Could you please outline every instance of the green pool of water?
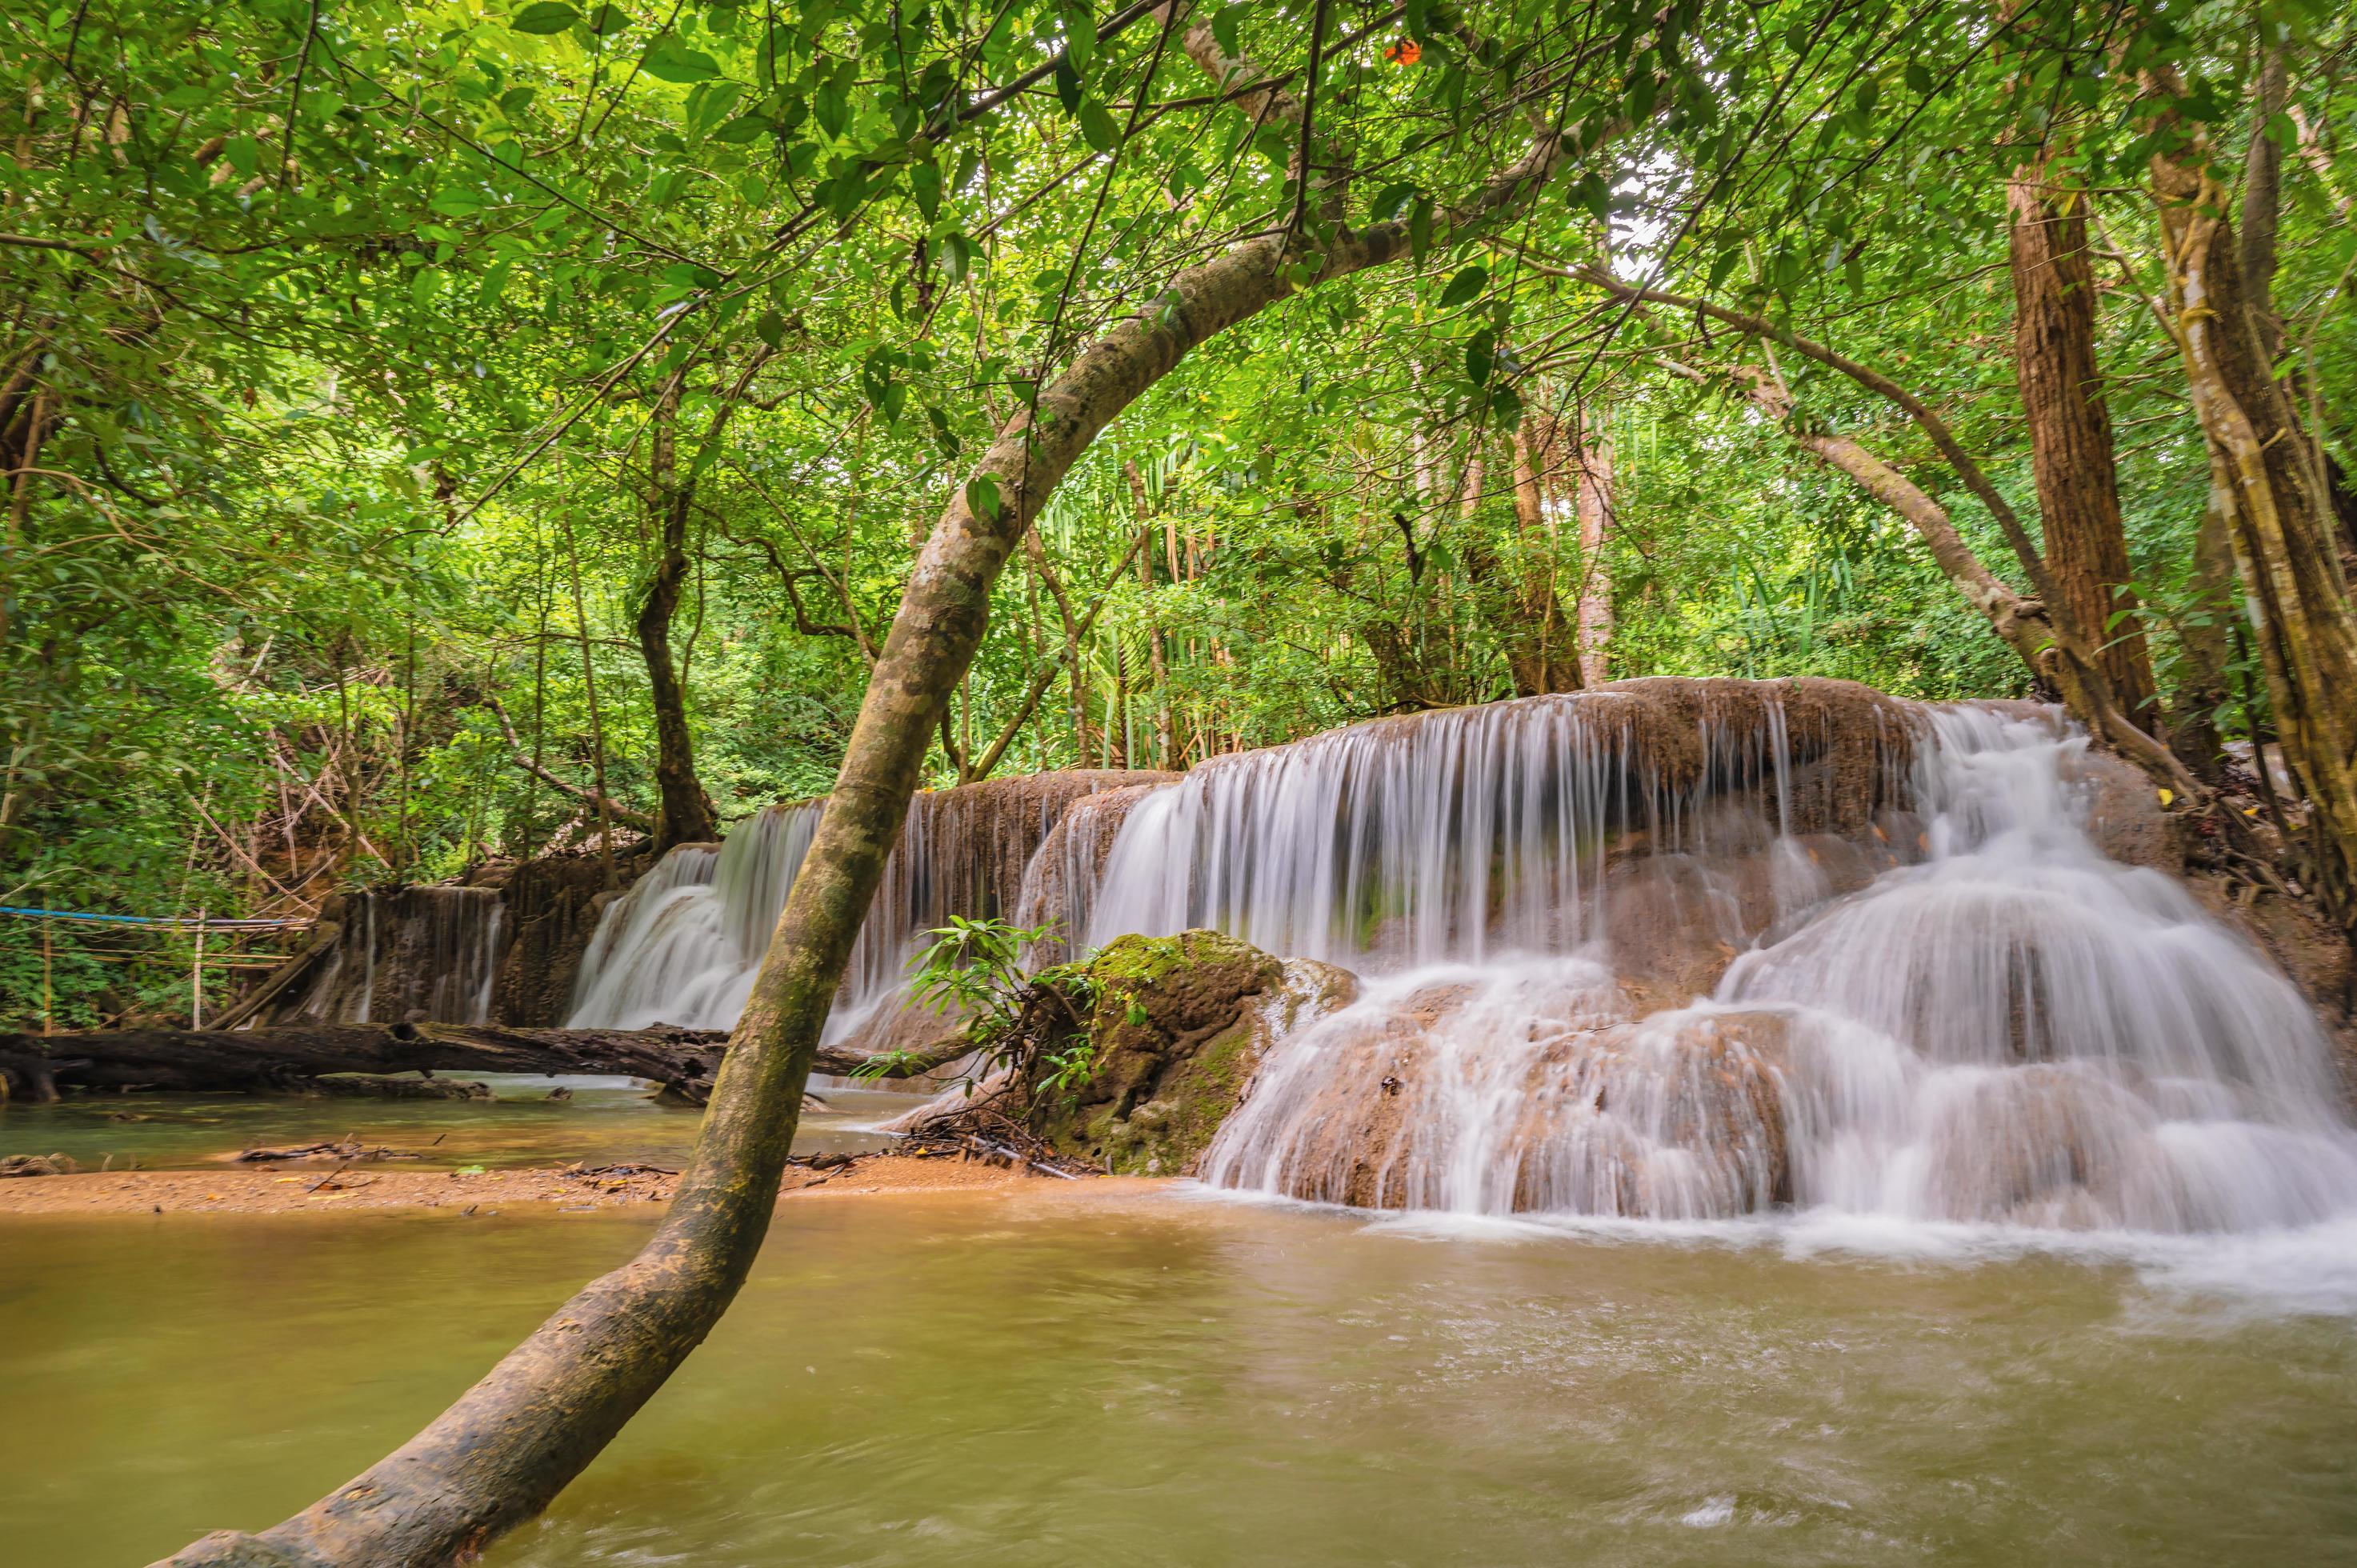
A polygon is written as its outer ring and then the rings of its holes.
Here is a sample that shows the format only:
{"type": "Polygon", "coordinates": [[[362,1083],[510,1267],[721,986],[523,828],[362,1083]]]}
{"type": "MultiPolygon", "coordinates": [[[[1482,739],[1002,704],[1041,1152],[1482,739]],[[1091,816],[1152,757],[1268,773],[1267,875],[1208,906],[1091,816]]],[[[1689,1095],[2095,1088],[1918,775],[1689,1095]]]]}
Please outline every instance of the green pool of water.
{"type": "MultiPolygon", "coordinates": [[[[1012,1193],[789,1204],[742,1298],[707,1345],[549,1514],[492,1550],[490,1568],[987,1563],[2357,1563],[2357,1330],[2347,1317],[2281,1314],[2159,1289],[2132,1269],[2036,1256],[1965,1263],[1792,1257],[1778,1245],[1406,1233],[1342,1217],[1041,1183],[1012,1193]]],[[[52,1568],[138,1565],[210,1528],[270,1522],[361,1468],[436,1412],[577,1283],[628,1255],[646,1232],[637,1217],[349,1216],[0,1222],[0,1376],[11,1457],[0,1471],[0,1560],[52,1568]]]]}
{"type": "MultiPolygon", "coordinates": [[[[83,1168],[186,1169],[216,1165],[245,1148],[294,1146],[355,1136],[367,1144],[417,1154],[423,1169],[477,1164],[490,1167],[633,1162],[680,1168],[693,1145],[701,1112],[655,1101],[646,1088],[623,1078],[484,1078],[496,1096],[491,1101],[192,1095],[75,1096],[52,1104],[0,1103],[0,1155],[67,1154],[83,1168]],[[569,1099],[549,1098],[558,1086],[569,1091],[569,1099]]],[[[910,1096],[874,1090],[824,1089],[824,1107],[807,1107],[798,1125],[798,1153],[851,1152],[880,1146],[890,1140],[863,1129],[920,1102],[910,1096]]]]}

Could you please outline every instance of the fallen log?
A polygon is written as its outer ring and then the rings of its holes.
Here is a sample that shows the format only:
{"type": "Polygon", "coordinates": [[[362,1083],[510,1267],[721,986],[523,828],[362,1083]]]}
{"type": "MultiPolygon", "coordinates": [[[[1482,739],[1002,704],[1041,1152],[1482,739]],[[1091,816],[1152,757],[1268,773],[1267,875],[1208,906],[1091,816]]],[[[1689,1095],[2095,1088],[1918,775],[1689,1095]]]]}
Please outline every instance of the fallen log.
{"type": "MultiPolygon", "coordinates": [[[[705,1100],[726,1048],[726,1033],[660,1026],[643,1030],[534,1028],[417,1022],[277,1026],[241,1031],[153,1028],[46,1036],[0,1031],[0,1080],[8,1091],[48,1101],[62,1089],[229,1092],[309,1090],[327,1075],[457,1072],[534,1075],[622,1075],[656,1082],[672,1095],[699,1105],[705,1100]]],[[[972,1049],[961,1036],[950,1036],[920,1052],[894,1053],[883,1059],[838,1049],[820,1051],[814,1070],[848,1076],[877,1062],[885,1078],[912,1078],[953,1061],[972,1049]]]]}

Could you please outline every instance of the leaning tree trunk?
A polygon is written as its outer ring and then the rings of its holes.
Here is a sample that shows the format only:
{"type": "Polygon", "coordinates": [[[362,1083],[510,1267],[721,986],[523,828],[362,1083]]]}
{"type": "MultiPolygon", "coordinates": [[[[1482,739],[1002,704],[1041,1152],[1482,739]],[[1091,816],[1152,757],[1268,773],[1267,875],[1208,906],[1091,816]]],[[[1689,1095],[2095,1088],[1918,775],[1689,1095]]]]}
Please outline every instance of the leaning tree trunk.
{"type": "Polygon", "coordinates": [[[2131,574],[2118,495],[2113,434],[2095,355],[2095,295],[2087,246],[2083,193],[2058,192],[2047,184],[2040,168],[2025,166],[2008,183],[2011,271],[2016,304],[2016,369],[2029,432],[2047,564],[2072,615],[2094,641],[2093,652],[2126,716],[2147,730],[2157,729],[2156,683],[2135,596],[2126,585],[2131,574]]]}
{"type": "MultiPolygon", "coordinates": [[[[938,521],[913,567],[886,645],[875,666],[841,770],[734,1034],[693,1157],[662,1227],[634,1260],[586,1287],[416,1437],[350,1483],[261,1536],[222,1531],[169,1560],[176,1568],[310,1568],[442,1564],[464,1559],[543,1509],[602,1449],[714,1326],[745,1280],[770,1225],[813,1052],[858,929],[901,829],[939,717],[981,641],[992,583],[1034,517],[1097,435],[1199,344],[1317,282],[1385,263],[1411,251],[1405,220],[1349,231],[1337,220],[1313,261],[1284,232],[1251,239],[1178,274],[1164,291],[1082,353],[1002,433],[938,521]]],[[[1298,123],[1302,113],[1281,86],[1219,48],[1207,20],[1186,27],[1185,50],[1251,114],[1298,123]]],[[[1542,127],[1530,152],[1446,217],[1449,231],[1528,201],[1553,174],[1564,144],[1559,132],[1542,127]]]]}
{"type": "Polygon", "coordinates": [[[2319,891],[2346,922],[2357,914],[2357,613],[2352,610],[2321,453],[2300,424],[2296,406],[2264,350],[2264,336],[2243,286],[2234,231],[2201,131],[2165,110],[2158,122],[2176,145],[2154,155],[2151,166],[2180,349],[2197,416],[2229,484],[2234,552],[2255,624],[2279,741],[2314,814],[2319,891]]]}
{"type": "Polygon", "coordinates": [[[636,632],[648,673],[657,742],[656,774],[660,803],[655,818],[653,849],[659,854],[678,843],[710,842],[718,836],[714,810],[696,776],[683,689],[670,644],[671,629],[689,569],[686,543],[693,481],[683,483],[676,473],[675,434],[680,375],[671,376],[659,392],[651,432],[651,503],[660,532],[660,554],[636,618],[636,632]]]}

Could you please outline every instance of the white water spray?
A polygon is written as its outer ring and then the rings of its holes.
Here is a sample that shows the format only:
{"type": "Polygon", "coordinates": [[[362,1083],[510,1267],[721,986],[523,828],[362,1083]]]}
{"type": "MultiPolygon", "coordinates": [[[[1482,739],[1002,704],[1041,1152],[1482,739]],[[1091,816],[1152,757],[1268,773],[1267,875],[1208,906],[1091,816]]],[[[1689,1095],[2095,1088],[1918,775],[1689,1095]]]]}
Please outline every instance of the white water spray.
{"type": "MultiPolygon", "coordinates": [[[[1219,1186],[1368,1207],[1702,1220],[1799,1208],[1910,1220],[2157,1231],[2248,1231],[2357,1217],[2357,1140],[2339,1112],[2326,1042],[2302,998],[2258,953],[2208,918],[2171,877],[2107,860],[2086,832],[2085,742],[2049,720],[1973,708],[1928,712],[1911,790],[1923,813],[1921,856],[1843,896],[1823,839],[1781,834],[1757,853],[1686,854],[1699,901],[1765,933],[1727,970],[1715,996],[1658,1011],[1614,960],[1630,902],[1614,877],[1542,865],[1582,908],[1535,925],[1493,898],[1491,921],[1417,927],[1432,940],[1360,945],[1353,957],[1393,971],[1354,1004],[1279,1046],[1208,1155],[1205,1179],[1219,1186]],[[1497,910],[1521,950],[1498,954],[1497,910]]],[[[1198,837],[1236,840],[1279,822],[1297,842],[1332,841],[1356,811],[1348,789],[1326,789],[1322,833],[1311,790],[1271,791],[1198,837]]],[[[1200,846],[1178,861],[1214,893],[1187,910],[1233,919],[1243,935],[1283,931],[1333,944],[1335,929],[1250,897],[1222,899],[1222,863],[1200,846]]],[[[1448,867],[1452,847],[1413,827],[1384,852],[1391,865],[1448,867]]],[[[1432,908],[1447,874],[1405,872],[1393,907],[1432,908]]],[[[1141,810],[1114,859],[1179,838],[1141,810]]],[[[1591,753],[1558,745],[1578,797],[1599,776],[1591,753]]]]}

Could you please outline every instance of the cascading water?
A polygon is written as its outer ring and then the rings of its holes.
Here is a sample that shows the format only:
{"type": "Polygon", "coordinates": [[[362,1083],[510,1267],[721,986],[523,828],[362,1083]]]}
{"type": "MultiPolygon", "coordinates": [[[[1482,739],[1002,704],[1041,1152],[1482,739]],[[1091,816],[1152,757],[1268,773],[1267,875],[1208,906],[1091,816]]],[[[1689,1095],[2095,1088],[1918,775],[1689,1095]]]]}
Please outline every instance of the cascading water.
{"type": "MultiPolygon", "coordinates": [[[[706,1028],[730,1028],[741,1013],[780,913],[817,827],[822,802],[773,806],[735,827],[721,848],[677,847],[603,915],[584,961],[568,1022],[574,1026],[644,1027],[659,1023],[706,1028]]],[[[905,1012],[908,961],[925,932],[954,915],[976,918],[1011,915],[1021,904],[1025,870],[1060,817],[1090,795],[1161,775],[1078,771],[988,781],[918,796],[856,942],[824,1036],[830,1045],[856,1036],[882,1045],[905,1012]]],[[[918,1026],[938,1035],[939,1020],[919,1019],[918,1026]]]]}
{"type": "Polygon", "coordinates": [[[434,885],[361,890],[350,896],[360,907],[346,913],[347,935],[290,1015],[302,1020],[349,1023],[428,1021],[471,1024],[487,1021],[507,930],[504,907],[497,891],[489,888],[434,885]]]}
{"type": "Polygon", "coordinates": [[[1741,682],[1635,681],[1582,697],[1533,699],[1362,725],[1290,746],[1213,759],[1129,811],[1087,909],[1089,946],[1128,933],[1165,934],[1196,926],[1221,929],[1274,952],[1377,970],[1516,951],[1567,951],[1598,935],[1608,848],[1684,858],[1750,848],[1760,834],[1754,820],[1718,806],[1729,795],[1769,799],[1787,829],[1859,825],[1901,799],[1907,740],[1899,705],[1857,687],[1792,682],[1779,696],[1741,682]],[[1789,725],[1796,703],[1803,736],[1797,749],[1789,725]]]}
{"type": "Polygon", "coordinates": [[[2089,835],[2086,742],[2044,714],[1875,706],[1863,749],[1791,713],[1804,683],[1787,683],[1676,714],[1627,688],[1371,726],[1209,767],[1130,812],[1095,897],[1091,936],[1213,924],[1279,952],[1324,957],[1372,973],[1362,999],[1277,1046],[1208,1155],[1202,1176],[1214,1186],[1372,1207],[1706,1220],[1792,1206],[1901,1219],[2169,1231],[2247,1230],[2357,1216],[2357,1138],[2340,1114],[2321,1030],[2291,984],[2164,874],[2107,860],[2089,835]],[[1666,744],[1677,724],[1693,724],[1691,752],[1666,744]]]}

